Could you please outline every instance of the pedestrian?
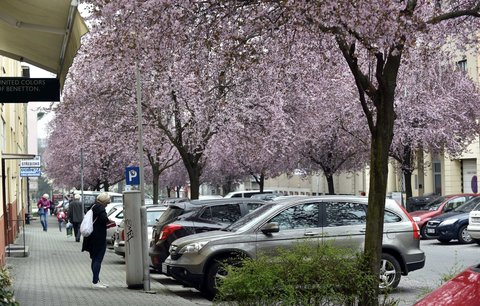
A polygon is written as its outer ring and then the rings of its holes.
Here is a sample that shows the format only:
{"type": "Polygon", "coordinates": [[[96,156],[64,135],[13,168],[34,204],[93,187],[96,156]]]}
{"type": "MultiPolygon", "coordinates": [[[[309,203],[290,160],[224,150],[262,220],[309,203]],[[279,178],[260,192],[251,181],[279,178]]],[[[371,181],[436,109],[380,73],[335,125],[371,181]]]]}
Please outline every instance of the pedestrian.
{"type": "Polygon", "coordinates": [[[81,198],[79,194],[75,194],[74,196],[73,194],[73,200],[69,203],[68,208],[68,218],[70,222],[73,226],[73,229],[76,242],[80,242],[80,225],[83,219],[83,210],[82,205],[80,201],[80,197],[81,198]]]}
{"type": "Polygon", "coordinates": [[[108,288],[108,286],[100,281],[99,276],[103,259],[106,251],[107,245],[106,239],[107,233],[107,225],[115,222],[108,219],[105,209],[106,205],[110,203],[111,201],[110,197],[106,191],[97,196],[95,203],[90,209],[92,210],[94,223],[93,226],[93,232],[87,237],[83,237],[82,251],[88,251],[91,259],[91,268],[93,275],[92,283],[93,288],[108,288]]]}
{"type": "Polygon", "coordinates": [[[65,223],[66,219],[66,215],[63,208],[62,207],[58,207],[57,210],[57,215],[56,215],[59,226],[59,230],[61,233],[62,229],[62,228],[65,223]]]}
{"type": "Polygon", "coordinates": [[[49,195],[47,194],[43,194],[43,195],[39,200],[37,203],[38,213],[43,229],[43,231],[47,231],[48,227],[47,218],[49,209],[51,205],[51,203],[49,200],[49,195]]]}

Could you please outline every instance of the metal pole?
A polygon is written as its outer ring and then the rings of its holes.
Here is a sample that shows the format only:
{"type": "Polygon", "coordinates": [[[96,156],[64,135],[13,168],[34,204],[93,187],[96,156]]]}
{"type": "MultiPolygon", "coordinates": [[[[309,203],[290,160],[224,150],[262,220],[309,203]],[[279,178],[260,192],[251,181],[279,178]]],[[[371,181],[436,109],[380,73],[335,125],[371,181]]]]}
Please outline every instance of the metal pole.
{"type": "Polygon", "coordinates": [[[148,247],[147,240],[148,242],[147,222],[144,195],[144,182],[143,175],[144,171],[143,166],[143,145],[142,138],[143,140],[142,99],[141,86],[140,73],[139,69],[138,64],[135,64],[136,88],[137,109],[138,131],[138,146],[139,168],[140,189],[141,197],[141,220],[142,242],[143,277],[144,290],[149,292],[150,288],[150,280],[148,260],[148,255],[147,253],[148,247]]]}
{"type": "Polygon", "coordinates": [[[81,195],[82,211],[82,215],[84,215],[84,199],[83,195],[84,185],[84,169],[83,152],[83,148],[81,148],[80,156],[81,172],[81,195]]]}

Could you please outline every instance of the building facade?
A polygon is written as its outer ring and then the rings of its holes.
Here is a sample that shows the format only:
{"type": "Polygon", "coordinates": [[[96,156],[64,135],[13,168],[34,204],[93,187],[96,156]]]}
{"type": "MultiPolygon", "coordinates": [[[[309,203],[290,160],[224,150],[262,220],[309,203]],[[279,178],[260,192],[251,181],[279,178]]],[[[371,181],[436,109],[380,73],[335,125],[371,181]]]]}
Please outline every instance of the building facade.
{"type": "MultiPolygon", "coordinates": [[[[28,153],[27,103],[0,103],[0,110],[1,125],[0,132],[0,159],[1,157],[0,169],[2,176],[0,183],[0,198],[2,202],[0,206],[0,266],[4,266],[6,259],[6,246],[13,243],[21,228],[24,224],[24,217],[27,198],[27,179],[20,176],[19,161],[18,156],[28,153]]],[[[0,56],[0,77],[18,77],[23,75],[25,71],[20,62],[12,60],[6,57],[0,56]]]]}

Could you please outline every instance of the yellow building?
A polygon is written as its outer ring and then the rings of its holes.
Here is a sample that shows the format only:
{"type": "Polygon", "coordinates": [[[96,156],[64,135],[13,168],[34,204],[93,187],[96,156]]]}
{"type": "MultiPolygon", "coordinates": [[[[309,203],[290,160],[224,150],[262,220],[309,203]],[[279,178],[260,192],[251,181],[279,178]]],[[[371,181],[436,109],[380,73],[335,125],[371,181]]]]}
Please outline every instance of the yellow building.
{"type": "MultiPolygon", "coordinates": [[[[0,182],[0,197],[2,204],[0,207],[0,266],[4,266],[6,253],[5,255],[6,246],[13,242],[19,230],[23,225],[24,213],[27,191],[26,179],[20,176],[19,162],[18,155],[27,154],[27,145],[28,141],[27,136],[27,103],[0,103],[1,122],[0,135],[0,155],[1,159],[0,170],[2,174],[2,179],[0,182]]],[[[0,77],[20,77],[24,72],[20,62],[10,59],[6,57],[0,56],[0,77]]]]}

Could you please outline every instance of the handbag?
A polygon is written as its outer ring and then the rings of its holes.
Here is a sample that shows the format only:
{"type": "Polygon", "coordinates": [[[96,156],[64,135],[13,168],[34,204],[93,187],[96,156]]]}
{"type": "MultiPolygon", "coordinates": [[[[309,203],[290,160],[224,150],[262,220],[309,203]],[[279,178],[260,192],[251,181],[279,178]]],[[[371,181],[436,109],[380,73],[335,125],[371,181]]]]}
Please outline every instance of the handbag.
{"type": "Polygon", "coordinates": [[[93,205],[92,207],[85,215],[80,226],[80,232],[83,237],[88,237],[93,231],[93,225],[96,220],[94,222],[93,217],[93,205]]]}

